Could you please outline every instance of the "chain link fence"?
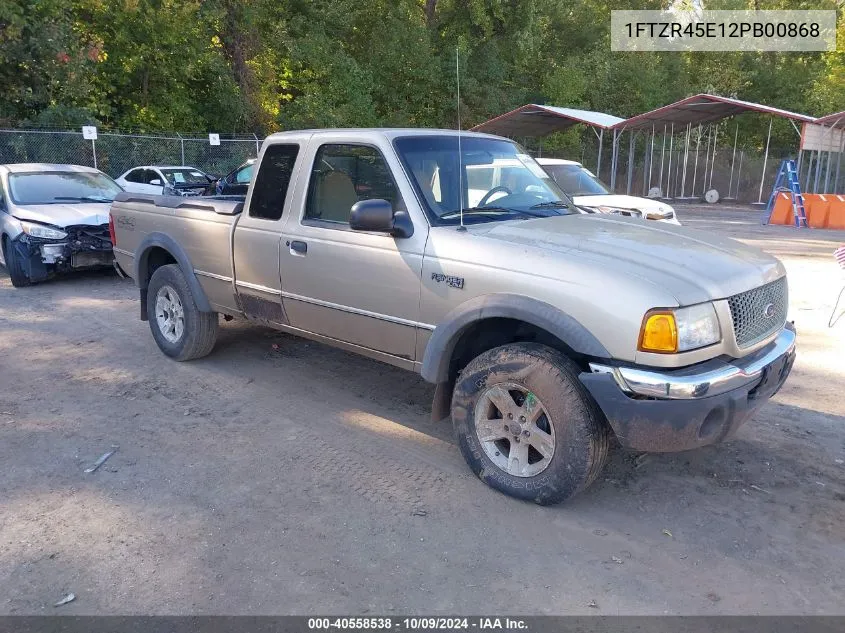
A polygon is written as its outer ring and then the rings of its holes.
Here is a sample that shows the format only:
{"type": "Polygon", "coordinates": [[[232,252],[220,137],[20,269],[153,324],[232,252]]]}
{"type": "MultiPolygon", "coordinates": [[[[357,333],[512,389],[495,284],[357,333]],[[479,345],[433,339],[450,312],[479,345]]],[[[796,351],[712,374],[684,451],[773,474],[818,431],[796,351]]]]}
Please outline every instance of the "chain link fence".
{"type": "Polygon", "coordinates": [[[208,137],[173,135],[141,135],[99,131],[97,140],[85,140],[81,132],[69,131],[0,129],[0,164],[30,162],[39,163],[75,164],[95,167],[115,178],[131,168],[142,165],[190,165],[213,175],[223,176],[248,159],[256,157],[263,139],[253,136],[221,136],[219,145],[210,145],[208,137]]]}
{"type": "MultiPolygon", "coordinates": [[[[248,159],[256,157],[263,139],[255,136],[221,136],[219,145],[210,145],[208,137],[173,135],[142,135],[99,131],[97,141],[85,140],[79,131],[0,129],[0,163],[40,162],[77,164],[96,167],[113,177],[118,177],[130,168],[143,165],[190,165],[216,176],[225,175],[248,159]]],[[[672,198],[701,198],[707,189],[717,189],[721,198],[745,203],[767,201],[782,159],[795,156],[794,148],[771,148],[767,161],[760,153],[719,147],[715,156],[703,149],[698,150],[663,152],[662,169],[660,147],[656,148],[650,169],[640,146],[632,171],[630,194],[645,196],[650,188],[656,187],[672,198]],[[764,161],[766,174],[763,178],[764,161]]],[[[628,192],[627,148],[622,148],[617,171],[616,190],[620,193],[628,192]]],[[[583,146],[580,157],[560,156],[568,158],[579,158],[586,167],[595,171],[597,155],[595,147],[583,146]]],[[[815,191],[808,170],[813,157],[807,154],[801,165],[801,186],[815,191]]],[[[605,182],[611,181],[610,149],[605,145],[600,175],[605,182]]],[[[845,164],[840,177],[837,162],[831,170],[833,184],[827,187],[831,191],[845,183],[845,164]]]]}

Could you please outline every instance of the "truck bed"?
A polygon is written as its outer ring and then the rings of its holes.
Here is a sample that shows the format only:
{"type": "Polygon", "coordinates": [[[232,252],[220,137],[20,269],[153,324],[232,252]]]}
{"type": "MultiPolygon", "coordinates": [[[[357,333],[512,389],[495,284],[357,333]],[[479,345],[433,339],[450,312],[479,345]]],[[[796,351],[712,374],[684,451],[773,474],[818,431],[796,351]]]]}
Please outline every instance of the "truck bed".
{"type": "Polygon", "coordinates": [[[214,196],[180,196],[122,192],[115,197],[114,204],[121,203],[147,205],[152,205],[164,208],[177,209],[193,209],[212,212],[222,215],[237,215],[242,213],[245,196],[224,195],[214,196]]]}
{"type": "Polygon", "coordinates": [[[243,209],[243,197],[224,196],[202,197],[165,196],[123,192],[116,197],[111,209],[116,239],[114,251],[117,262],[126,274],[137,280],[139,266],[144,263],[135,261],[135,254],[143,242],[172,243],[179,246],[185,254],[214,310],[230,313],[237,311],[232,281],[232,231],[243,209]]]}

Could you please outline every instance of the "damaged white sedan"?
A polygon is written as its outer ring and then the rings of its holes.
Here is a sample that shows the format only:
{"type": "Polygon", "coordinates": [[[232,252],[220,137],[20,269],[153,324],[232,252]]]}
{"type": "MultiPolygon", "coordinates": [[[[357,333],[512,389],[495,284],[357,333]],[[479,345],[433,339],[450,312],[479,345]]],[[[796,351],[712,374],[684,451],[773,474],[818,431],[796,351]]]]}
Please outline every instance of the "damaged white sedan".
{"type": "Polygon", "coordinates": [[[96,169],[73,165],[22,163],[0,165],[0,262],[6,269],[15,287],[27,286],[66,271],[113,265],[112,241],[109,228],[109,207],[115,196],[123,190],[111,178],[96,169]]]}

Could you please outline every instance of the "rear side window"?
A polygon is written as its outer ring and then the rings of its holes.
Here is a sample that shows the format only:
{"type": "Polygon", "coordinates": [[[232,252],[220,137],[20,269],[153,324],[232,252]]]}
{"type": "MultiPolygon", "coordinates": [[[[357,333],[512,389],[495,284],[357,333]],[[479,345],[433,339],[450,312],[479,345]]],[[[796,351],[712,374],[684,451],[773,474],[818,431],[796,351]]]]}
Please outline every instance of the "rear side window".
{"type": "Polygon", "coordinates": [[[281,218],[288,189],[299,149],[299,145],[289,145],[280,144],[269,146],[266,150],[260,167],[257,172],[248,214],[252,217],[271,220],[277,220],[281,218]]]}
{"type": "Polygon", "coordinates": [[[140,169],[136,169],[129,172],[124,178],[127,182],[144,183],[144,170],[140,169]]]}

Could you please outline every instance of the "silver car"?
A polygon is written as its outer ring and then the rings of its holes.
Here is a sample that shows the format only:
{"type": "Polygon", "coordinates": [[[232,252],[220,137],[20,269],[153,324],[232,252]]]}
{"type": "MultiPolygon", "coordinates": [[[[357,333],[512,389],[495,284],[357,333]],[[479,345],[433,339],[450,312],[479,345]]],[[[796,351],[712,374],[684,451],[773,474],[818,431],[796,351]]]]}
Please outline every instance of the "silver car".
{"type": "Polygon", "coordinates": [[[593,213],[604,213],[657,221],[671,224],[680,225],[673,207],[659,200],[612,193],[594,174],[580,163],[570,160],[551,158],[536,158],[537,162],[572,199],[577,206],[593,213]]]}
{"type": "Polygon", "coordinates": [[[121,189],[111,178],[96,169],[82,166],[28,163],[0,165],[0,262],[6,269],[15,287],[23,287],[69,270],[111,266],[113,262],[112,243],[109,227],[109,206],[121,189]]]}

